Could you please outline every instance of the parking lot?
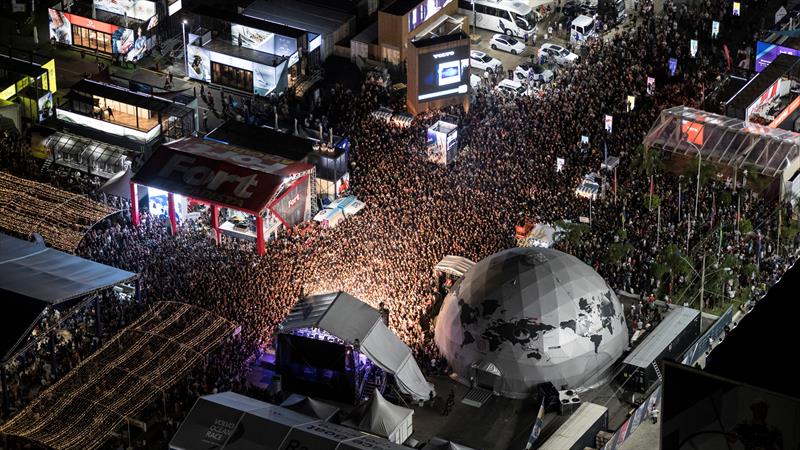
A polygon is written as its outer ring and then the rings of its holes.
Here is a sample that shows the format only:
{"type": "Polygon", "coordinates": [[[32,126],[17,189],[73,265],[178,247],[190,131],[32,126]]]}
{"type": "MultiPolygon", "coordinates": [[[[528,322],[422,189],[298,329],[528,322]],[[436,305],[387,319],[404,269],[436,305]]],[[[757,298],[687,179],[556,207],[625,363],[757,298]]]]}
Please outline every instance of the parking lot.
{"type": "MultiPolygon", "coordinates": [[[[514,70],[519,64],[531,62],[531,56],[536,57],[541,45],[547,42],[561,45],[565,45],[569,36],[567,30],[563,29],[558,33],[557,20],[558,14],[554,13],[537,24],[537,34],[535,39],[530,38],[525,46],[525,50],[520,54],[516,55],[500,50],[494,50],[491,48],[490,41],[495,32],[477,28],[473,34],[472,50],[477,50],[482,51],[499,60],[502,64],[504,72],[507,74],[509,70],[514,70]],[[548,32],[548,26],[553,26],[554,30],[554,36],[548,38],[546,42],[544,39],[544,34],[548,32]]],[[[478,70],[472,67],[472,73],[483,78],[483,70],[478,70]]],[[[553,64],[547,63],[545,67],[553,69],[553,64]]],[[[525,39],[517,39],[523,42],[525,39]]]]}

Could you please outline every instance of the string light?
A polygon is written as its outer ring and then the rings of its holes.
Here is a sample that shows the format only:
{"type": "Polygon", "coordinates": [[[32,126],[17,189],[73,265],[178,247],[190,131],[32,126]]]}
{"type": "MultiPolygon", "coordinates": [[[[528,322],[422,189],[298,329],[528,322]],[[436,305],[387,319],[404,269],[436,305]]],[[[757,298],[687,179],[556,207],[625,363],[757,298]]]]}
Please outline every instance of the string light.
{"type": "Polygon", "coordinates": [[[0,171],[0,228],[7,231],[29,238],[33,233],[40,233],[46,242],[56,248],[70,252],[74,251],[87,231],[100,220],[118,211],[86,197],[55,188],[49,185],[13,176],[0,171]]]}
{"type": "Polygon", "coordinates": [[[52,448],[70,450],[90,450],[100,447],[112,434],[173,385],[212,349],[233,332],[235,324],[202,308],[178,302],[160,302],[109,341],[96,352],[43,392],[26,408],[0,428],[0,432],[33,440],[52,448]]]}

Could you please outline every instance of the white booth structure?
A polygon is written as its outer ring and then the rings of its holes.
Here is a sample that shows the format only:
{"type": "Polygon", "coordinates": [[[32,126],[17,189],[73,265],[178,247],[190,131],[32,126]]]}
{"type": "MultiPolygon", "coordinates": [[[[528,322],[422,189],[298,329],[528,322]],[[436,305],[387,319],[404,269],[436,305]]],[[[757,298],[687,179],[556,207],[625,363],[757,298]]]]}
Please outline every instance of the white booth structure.
{"type": "Polygon", "coordinates": [[[432,162],[445,165],[453,161],[456,156],[458,149],[458,124],[440,120],[427,129],[427,141],[428,159],[432,162]]]}

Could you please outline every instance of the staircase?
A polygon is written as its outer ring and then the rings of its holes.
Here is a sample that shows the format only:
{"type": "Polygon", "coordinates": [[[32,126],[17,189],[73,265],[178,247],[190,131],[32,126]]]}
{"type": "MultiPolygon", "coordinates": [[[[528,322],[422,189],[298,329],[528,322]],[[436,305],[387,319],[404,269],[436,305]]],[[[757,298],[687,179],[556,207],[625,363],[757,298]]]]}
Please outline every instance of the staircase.
{"type": "Polygon", "coordinates": [[[656,361],[653,361],[652,364],[653,367],[657,376],[662,383],[663,381],[663,377],[656,361]]]}
{"type": "Polygon", "coordinates": [[[486,389],[477,386],[470,389],[466,395],[460,402],[473,407],[480,408],[493,396],[492,392],[486,389]]]}
{"type": "Polygon", "coordinates": [[[43,173],[43,174],[48,172],[53,162],[52,158],[48,157],[49,158],[46,158],[41,168],[41,173],[43,173]]]}
{"type": "Polygon", "coordinates": [[[371,398],[373,393],[378,387],[374,380],[370,379],[367,379],[363,387],[361,394],[361,399],[367,399],[371,398]]]}

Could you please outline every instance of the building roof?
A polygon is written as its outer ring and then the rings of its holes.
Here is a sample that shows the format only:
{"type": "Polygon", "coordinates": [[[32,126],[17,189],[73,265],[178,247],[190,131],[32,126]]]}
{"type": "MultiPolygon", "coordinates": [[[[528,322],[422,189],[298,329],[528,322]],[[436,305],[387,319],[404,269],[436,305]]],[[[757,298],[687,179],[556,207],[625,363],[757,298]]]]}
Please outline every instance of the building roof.
{"type": "Polygon", "coordinates": [[[4,70],[16,74],[32,77],[39,77],[48,71],[37,64],[25,62],[14,58],[0,55],[0,70],[4,70]]]}
{"type": "Polygon", "coordinates": [[[275,130],[271,128],[248,125],[234,120],[229,120],[210,132],[206,138],[223,143],[246,148],[298,162],[305,161],[309,154],[313,152],[315,141],[275,130]]]}
{"type": "Polygon", "coordinates": [[[786,161],[794,162],[800,155],[800,134],[791,131],[754,124],[749,124],[742,120],[703,111],[683,106],[677,106],[663,111],[645,138],[644,143],[645,148],[656,148],[691,157],[699,151],[704,162],[708,161],[741,169],[755,168],[764,175],[776,177],[786,166],[786,161]]]}
{"type": "Polygon", "coordinates": [[[657,327],[625,358],[624,363],[638,367],[645,368],[652,364],[683,331],[699,316],[699,311],[688,307],[679,306],[671,311],[657,327]]]}
{"type": "Polygon", "coordinates": [[[584,402],[578,408],[542,445],[539,449],[544,450],[562,450],[572,448],[577,443],[576,440],[580,437],[600,419],[608,414],[608,409],[603,406],[588,402],[584,402]]]}
{"type": "Polygon", "coordinates": [[[350,40],[353,41],[363,43],[372,44],[377,43],[379,31],[378,26],[378,22],[374,22],[368,26],[350,40]]]}
{"type": "Polygon", "coordinates": [[[152,111],[161,111],[170,106],[171,102],[151,95],[135,92],[116,85],[94,81],[87,79],[83,79],[71,87],[70,94],[75,95],[85,94],[94,95],[152,111]]]}
{"type": "Polygon", "coordinates": [[[289,26],[240,14],[230,11],[206,5],[199,5],[192,10],[193,14],[209,17],[210,18],[257,29],[288,37],[299,38],[305,35],[306,31],[289,26]]]}
{"type": "Polygon", "coordinates": [[[337,9],[332,9],[301,1],[291,0],[256,0],[241,14],[281,24],[323,35],[335,32],[344,24],[355,18],[353,15],[342,12],[337,9]]]}
{"type": "MultiPolygon", "coordinates": [[[[800,74],[800,58],[786,54],[780,54],[772,63],[754,77],[738,92],[730,99],[726,103],[726,107],[733,110],[743,112],[754,102],[777,80],[783,76],[790,75],[796,76],[800,74]]],[[[739,116],[738,119],[748,119],[745,117],[739,116]]]]}
{"type": "Polygon", "coordinates": [[[215,38],[202,47],[207,50],[253,62],[272,67],[276,67],[288,58],[281,56],[233,44],[231,41],[223,38],[215,38]]]}

